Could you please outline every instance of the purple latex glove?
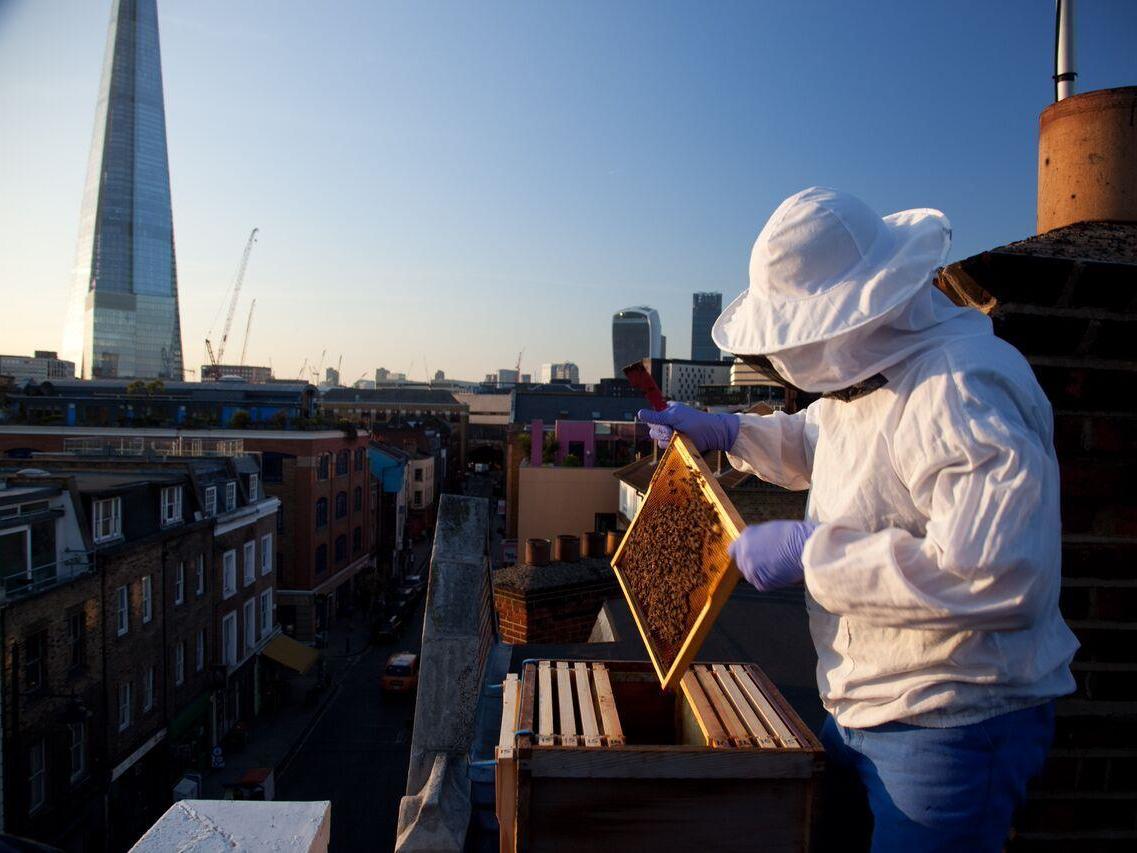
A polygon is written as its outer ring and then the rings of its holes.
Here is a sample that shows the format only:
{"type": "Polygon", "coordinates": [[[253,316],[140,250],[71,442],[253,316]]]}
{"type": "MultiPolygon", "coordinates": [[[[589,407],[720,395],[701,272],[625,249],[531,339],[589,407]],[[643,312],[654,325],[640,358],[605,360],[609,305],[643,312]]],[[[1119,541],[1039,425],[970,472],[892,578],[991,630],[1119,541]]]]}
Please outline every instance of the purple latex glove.
{"type": "Polygon", "coordinates": [[[638,413],[638,419],[650,425],[649,434],[663,449],[667,446],[673,431],[681,432],[692,440],[700,453],[715,450],[730,451],[738,434],[740,423],[737,415],[702,412],[684,404],[671,402],[665,410],[657,412],[650,409],[641,409],[638,413]]]}
{"type": "Polygon", "coordinates": [[[804,577],[802,553],[808,539],[818,525],[812,522],[780,520],[746,527],[741,534],[729,547],[729,552],[740,572],[758,591],[770,591],[802,582],[804,577]]]}

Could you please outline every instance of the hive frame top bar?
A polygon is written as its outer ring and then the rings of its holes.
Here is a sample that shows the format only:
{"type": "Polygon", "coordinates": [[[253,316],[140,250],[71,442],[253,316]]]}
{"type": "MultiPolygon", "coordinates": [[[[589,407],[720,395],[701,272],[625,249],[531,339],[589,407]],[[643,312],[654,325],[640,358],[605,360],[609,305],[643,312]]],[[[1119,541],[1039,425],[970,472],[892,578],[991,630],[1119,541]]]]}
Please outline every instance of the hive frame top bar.
{"type": "Polygon", "coordinates": [[[695,618],[672,663],[666,669],[648,627],[645,615],[621,569],[622,562],[637,523],[645,511],[652,512],[652,489],[662,488],[675,456],[682,463],[682,467],[695,473],[703,494],[715,508],[726,535],[733,541],[746,526],[744,521],[689,438],[676,431],[660,460],[640,507],[612,559],[613,568],[662,687],[666,690],[677,690],[684,674],[697,654],[702,644],[741,576],[732,560],[721,573],[711,579],[707,599],[695,618]]]}

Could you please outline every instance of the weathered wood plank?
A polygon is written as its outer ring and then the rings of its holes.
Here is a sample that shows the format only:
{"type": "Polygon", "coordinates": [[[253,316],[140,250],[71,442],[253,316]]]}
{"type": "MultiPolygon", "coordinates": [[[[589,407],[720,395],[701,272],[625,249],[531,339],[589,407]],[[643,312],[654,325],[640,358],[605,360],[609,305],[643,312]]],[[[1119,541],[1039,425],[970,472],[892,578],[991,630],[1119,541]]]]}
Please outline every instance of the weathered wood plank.
{"type": "Polygon", "coordinates": [[[688,671],[682,678],[680,683],[684,694],[692,710],[708,746],[718,748],[731,745],[730,738],[720,723],[713,707],[704,692],[696,676],[693,671],[688,671]]]}
{"type": "Polygon", "coordinates": [[[764,692],[753,679],[744,667],[732,664],[729,668],[743,692],[760,715],[770,731],[776,736],[781,745],[787,748],[800,748],[801,744],[796,735],[788,726],[764,692]]]}
{"type": "Polygon", "coordinates": [[[569,667],[567,662],[559,660],[556,664],[558,709],[559,713],[560,740],[561,746],[572,747],[577,747],[579,742],[577,737],[573,694],[569,667]]]}
{"type": "Polygon", "coordinates": [[[540,661],[538,670],[539,678],[538,714],[539,721],[538,736],[538,744],[543,746],[554,745],[555,741],[554,714],[554,704],[550,661],[540,661]]]}
{"type": "Polygon", "coordinates": [[[624,744],[625,740],[608,674],[607,667],[601,663],[593,663],[592,668],[593,679],[596,687],[597,697],[603,728],[603,734],[606,738],[609,746],[619,746],[624,744]]]}
{"type": "Polygon", "coordinates": [[[503,702],[502,719],[496,756],[497,762],[495,773],[495,809],[499,825],[499,853],[511,853],[515,848],[514,830],[516,819],[516,798],[517,784],[514,742],[520,698],[520,683],[516,674],[508,674],[503,685],[503,702]]]}
{"type": "Polygon", "coordinates": [[[753,743],[745,727],[723,692],[710,669],[704,665],[698,664],[691,668],[724,727],[732,745],[739,747],[751,747],[753,743]]]}
{"type": "Polygon", "coordinates": [[[577,699],[584,739],[584,746],[589,747],[598,747],[602,746],[595,714],[595,707],[591,688],[587,663],[578,660],[574,666],[576,685],[577,699]]]}
{"type": "Polygon", "coordinates": [[[711,669],[716,679],[726,695],[732,706],[741,719],[754,742],[760,748],[775,748],[778,744],[767,727],[751,705],[737,683],[733,674],[723,664],[713,664],[711,669]]]}

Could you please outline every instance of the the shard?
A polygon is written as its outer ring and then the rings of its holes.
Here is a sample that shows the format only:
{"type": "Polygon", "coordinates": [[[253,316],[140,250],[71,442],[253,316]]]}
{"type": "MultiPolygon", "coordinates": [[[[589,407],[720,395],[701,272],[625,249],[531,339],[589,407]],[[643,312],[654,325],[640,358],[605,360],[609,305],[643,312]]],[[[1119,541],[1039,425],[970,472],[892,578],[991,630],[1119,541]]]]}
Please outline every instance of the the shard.
{"type": "Polygon", "coordinates": [[[84,378],[124,377],[182,379],[183,367],[156,0],[114,0],[112,11],[80,221],[78,249],[63,344],[64,357],[73,360],[84,378]]]}

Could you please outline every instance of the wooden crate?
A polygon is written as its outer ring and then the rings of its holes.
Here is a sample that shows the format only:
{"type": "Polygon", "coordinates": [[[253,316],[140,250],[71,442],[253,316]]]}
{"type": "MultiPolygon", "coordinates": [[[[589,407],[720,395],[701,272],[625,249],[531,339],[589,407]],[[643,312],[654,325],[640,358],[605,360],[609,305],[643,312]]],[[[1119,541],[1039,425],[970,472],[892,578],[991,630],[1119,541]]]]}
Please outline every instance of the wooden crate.
{"type": "Polygon", "coordinates": [[[800,851],[808,849],[815,783],[821,768],[823,748],[760,670],[749,664],[696,664],[683,676],[679,693],[662,691],[649,663],[630,662],[540,661],[526,663],[520,678],[511,674],[505,683],[496,778],[501,851],[659,850],[800,851]]]}
{"type": "MultiPolygon", "coordinates": [[[[667,689],[675,690],[741,576],[726,550],[746,525],[689,438],[676,432],[658,465],[640,507],[611,563],[661,684],[667,689]],[[690,576],[702,575],[688,582],[685,625],[672,624],[675,614],[659,615],[639,594],[630,568],[633,558],[651,568],[644,577],[657,577],[662,570],[690,576]],[[700,555],[697,565],[676,559],[661,542],[658,530],[674,526],[675,513],[689,514],[694,503],[692,483],[709,505],[717,522],[712,530],[701,526],[704,538],[697,549],[700,555]],[[664,644],[658,639],[664,632],[682,637],[675,644],[664,644]]],[[[654,582],[646,585],[658,590],[654,582]]]]}

